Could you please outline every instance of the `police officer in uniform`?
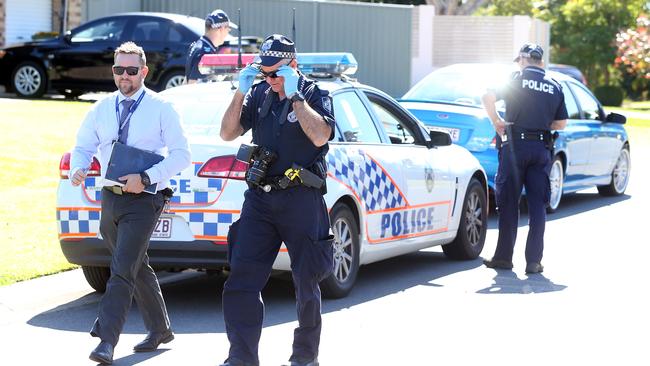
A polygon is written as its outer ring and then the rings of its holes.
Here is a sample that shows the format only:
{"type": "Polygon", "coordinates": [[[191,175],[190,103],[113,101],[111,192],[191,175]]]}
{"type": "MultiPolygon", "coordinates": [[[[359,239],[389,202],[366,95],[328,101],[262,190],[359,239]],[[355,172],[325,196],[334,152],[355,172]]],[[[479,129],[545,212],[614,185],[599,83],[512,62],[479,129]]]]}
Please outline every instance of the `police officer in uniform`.
{"type": "Polygon", "coordinates": [[[499,233],[496,251],[492,259],[483,261],[488,268],[513,269],[512,257],[517,233],[519,214],[519,204],[523,186],[525,187],[529,210],[529,227],[525,255],[527,263],[526,273],[538,273],[544,271],[541,262],[543,253],[546,210],[550,196],[549,174],[552,161],[553,140],[551,130],[560,130],[565,128],[567,115],[563,92],[559,83],[546,75],[542,62],[543,50],[539,45],[529,43],[523,45],[514,61],[518,63],[521,71],[514,74],[511,80],[500,90],[489,90],[482,98],[483,104],[498,134],[503,141],[499,152],[499,167],[495,178],[496,190],[496,201],[499,212],[499,233]],[[495,102],[502,99],[506,102],[505,121],[496,112],[495,102]]]}
{"type": "Polygon", "coordinates": [[[199,71],[198,66],[202,56],[206,54],[211,54],[218,53],[218,48],[223,44],[231,29],[238,29],[238,26],[230,21],[228,16],[222,9],[217,9],[207,16],[205,20],[205,34],[191,45],[187,56],[185,70],[185,79],[187,83],[195,83],[204,77],[199,71]]]}
{"type": "Polygon", "coordinates": [[[230,275],[223,289],[223,311],[230,349],[225,366],[259,365],[258,348],[264,313],[264,306],[261,295],[282,242],[286,245],[291,261],[292,275],[296,293],[298,325],[294,332],[293,350],[289,365],[316,366],[321,332],[321,297],[319,282],[331,273],[333,265],[333,250],[328,213],[323,197],[325,190],[326,167],[324,157],[328,150],[328,141],[333,138],[335,125],[330,95],[298,71],[294,42],[284,36],[275,34],[266,38],[261,47],[259,62],[247,66],[239,73],[239,86],[223,118],[220,135],[225,141],[233,140],[252,128],[254,144],[276,156],[268,166],[263,186],[248,185],[239,221],[231,226],[229,234],[229,249],[230,275]],[[312,173],[324,182],[321,186],[308,186],[298,178],[286,184],[291,168],[300,166],[308,173],[312,173]],[[254,79],[260,73],[265,79],[253,85],[254,79]]]}

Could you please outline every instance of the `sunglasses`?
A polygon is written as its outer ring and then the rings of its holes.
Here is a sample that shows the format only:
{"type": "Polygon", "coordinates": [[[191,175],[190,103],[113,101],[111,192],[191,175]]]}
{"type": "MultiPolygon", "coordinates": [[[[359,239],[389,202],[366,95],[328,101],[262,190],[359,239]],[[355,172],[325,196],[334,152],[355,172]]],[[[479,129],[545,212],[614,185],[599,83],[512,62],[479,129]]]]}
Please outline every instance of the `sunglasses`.
{"type": "Polygon", "coordinates": [[[121,75],[125,72],[125,70],[128,75],[133,76],[137,75],[140,69],[140,67],[130,66],[125,67],[123,66],[113,66],[112,68],[113,74],[117,75],[121,75]]]}
{"type": "Polygon", "coordinates": [[[274,79],[278,77],[277,72],[279,71],[277,70],[272,71],[268,72],[267,72],[260,70],[261,75],[265,78],[270,77],[268,78],[274,79]]]}

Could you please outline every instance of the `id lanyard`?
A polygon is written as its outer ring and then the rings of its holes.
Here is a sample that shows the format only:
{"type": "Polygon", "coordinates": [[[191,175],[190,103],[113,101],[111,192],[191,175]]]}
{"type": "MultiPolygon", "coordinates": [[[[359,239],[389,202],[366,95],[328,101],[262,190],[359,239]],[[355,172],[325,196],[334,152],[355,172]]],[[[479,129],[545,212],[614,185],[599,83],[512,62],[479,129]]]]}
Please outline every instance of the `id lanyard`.
{"type": "Polygon", "coordinates": [[[119,104],[118,102],[119,96],[116,96],[115,105],[116,118],[118,123],[119,130],[118,131],[118,136],[121,136],[123,128],[124,128],[126,124],[130,119],[133,114],[139,105],[147,91],[143,91],[134,104],[129,108],[129,112],[124,120],[121,125],[120,123],[119,108],[119,104]]]}

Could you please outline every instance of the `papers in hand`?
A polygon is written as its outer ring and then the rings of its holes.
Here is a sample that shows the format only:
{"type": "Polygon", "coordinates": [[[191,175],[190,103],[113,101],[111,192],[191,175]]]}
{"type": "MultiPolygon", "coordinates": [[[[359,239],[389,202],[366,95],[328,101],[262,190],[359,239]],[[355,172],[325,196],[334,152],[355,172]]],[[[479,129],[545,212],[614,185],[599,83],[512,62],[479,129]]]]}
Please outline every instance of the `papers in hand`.
{"type": "MultiPolygon", "coordinates": [[[[124,186],[127,181],[120,181],[118,178],[130,174],[138,174],[148,169],[165,158],[160,155],[123,144],[119,142],[114,142],[105,176],[105,180],[116,185],[124,186]]],[[[144,192],[156,195],[158,183],[154,183],[144,188],[144,192]]]]}

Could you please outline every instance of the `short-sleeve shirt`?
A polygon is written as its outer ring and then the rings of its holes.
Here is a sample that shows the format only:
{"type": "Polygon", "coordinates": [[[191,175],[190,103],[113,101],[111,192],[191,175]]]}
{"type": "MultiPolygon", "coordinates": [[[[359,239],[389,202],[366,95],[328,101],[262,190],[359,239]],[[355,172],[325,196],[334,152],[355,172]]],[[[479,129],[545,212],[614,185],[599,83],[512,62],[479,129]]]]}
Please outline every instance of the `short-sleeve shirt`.
{"type": "MultiPolygon", "coordinates": [[[[268,83],[264,81],[254,85],[245,96],[240,122],[245,132],[252,128],[253,132],[253,142],[258,145],[274,151],[278,156],[267,172],[268,176],[282,175],[294,163],[308,169],[315,163],[323,159],[328,150],[328,143],[320,147],[315,146],[302,129],[296,115],[293,110],[291,101],[286,98],[280,101],[277,95],[268,97],[274,98],[266,115],[261,115],[264,102],[270,92],[275,94],[268,83]],[[285,103],[289,103],[287,117],[282,124],[279,120],[283,113],[285,103]]],[[[331,127],[332,132],[329,138],[331,140],[334,136],[335,122],[331,98],[328,91],[319,89],[316,82],[308,79],[301,75],[299,81],[299,88],[305,98],[306,103],[315,111],[324,118],[325,122],[331,127]]]]}
{"type": "Polygon", "coordinates": [[[568,118],[561,85],[553,79],[546,75],[544,69],[533,66],[525,67],[521,72],[513,74],[511,80],[500,89],[495,91],[498,100],[504,99],[505,103],[505,121],[514,123],[516,127],[526,130],[535,131],[550,131],[550,126],[554,120],[562,120],[568,118]]]}
{"type": "Polygon", "coordinates": [[[218,53],[218,49],[206,36],[202,36],[190,45],[185,67],[185,76],[186,80],[201,80],[204,76],[199,71],[198,66],[202,56],[206,54],[211,54],[218,53]]]}

